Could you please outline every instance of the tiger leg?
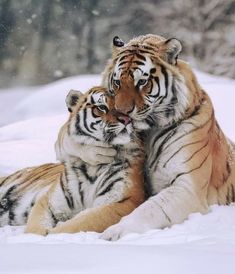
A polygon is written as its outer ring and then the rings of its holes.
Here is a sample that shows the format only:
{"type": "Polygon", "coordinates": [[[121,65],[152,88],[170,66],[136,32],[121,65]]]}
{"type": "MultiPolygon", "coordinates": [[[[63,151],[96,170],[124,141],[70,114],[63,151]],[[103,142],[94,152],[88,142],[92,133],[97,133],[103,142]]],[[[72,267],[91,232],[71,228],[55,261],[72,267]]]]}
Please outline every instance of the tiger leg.
{"type": "Polygon", "coordinates": [[[52,214],[49,209],[49,200],[48,195],[44,194],[41,198],[40,197],[32,208],[27,221],[25,232],[28,233],[33,233],[42,235],[46,235],[48,233],[48,229],[52,227],[54,222],[53,221],[52,214]]]}
{"type": "Polygon", "coordinates": [[[82,231],[89,231],[102,232],[108,227],[120,221],[122,217],[128,214],[136,208],[137,204],[129,198],[121,202],[113,203],[106,205],[99,206],[94,208],[87,209],[83,211],[78,214],[73,218],[63,223],[58,224],[55,228],[49,230],[49,233],[74,233],[82,231]]]}
{"type": "Polygon", "coordinates": [[[120,222],[110,227],[105,231],[101,237],[106,240],[117,240],[125,235],[129,233],[142,233],[147,231],[151,229],[158,229],[171,226],[171,225],[181,223],[187,218],[190,213],[197,212],[206,213],[208,210],[208,206],[206,200],[206,194],[199,197],[197,193],[192,190],[193,188],[178,185],[169,187],[163,190],[158,194],[152,197],[137,208],[133,212],[127,216],[122,218],[120,222]]]}

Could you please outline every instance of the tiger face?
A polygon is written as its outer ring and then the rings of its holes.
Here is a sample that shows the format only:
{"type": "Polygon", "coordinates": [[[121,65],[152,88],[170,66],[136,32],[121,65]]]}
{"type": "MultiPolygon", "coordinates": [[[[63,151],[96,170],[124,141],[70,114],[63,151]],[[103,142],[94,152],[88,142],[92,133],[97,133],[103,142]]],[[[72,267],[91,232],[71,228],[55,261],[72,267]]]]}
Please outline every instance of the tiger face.
{"type": "Polygon", "coordinates": [[[112,60],[105,70],[104,77],[104,82],[108,85],[109,89],[115,97],[115,108],[117,111],[130,116],[134,122],[135,129],[145,130],[151,128],[152,125],[163,126],[172,122],[180,118],[185,111],[188,105],[187,96],[187,90],[185,86],[184,79],[181,75],[176,67],[178,54],[181,50],[181,45],[179,41],[175,39],[171,39],[167,40],[161,37],[153,35],[146,35],[132,40],[126,45],[123,43],[117,43],[117,37],[114,38],[114,50],[112,60]]]}
{"type": "Polygon", "coordinates": [[[133,136],[133,130],[130,117],[119,113],[114,108],[114,98],[107,93],[107,89],[100,87],[94,87],[84,94],[73,90],[69,93],[66,99],[67,107],[71,113],[69,121],[69,132],[74,140],[80,143],[98,145],[101,143],[105,143],[113,145],[121,145],[129,143],[133,136]]]}

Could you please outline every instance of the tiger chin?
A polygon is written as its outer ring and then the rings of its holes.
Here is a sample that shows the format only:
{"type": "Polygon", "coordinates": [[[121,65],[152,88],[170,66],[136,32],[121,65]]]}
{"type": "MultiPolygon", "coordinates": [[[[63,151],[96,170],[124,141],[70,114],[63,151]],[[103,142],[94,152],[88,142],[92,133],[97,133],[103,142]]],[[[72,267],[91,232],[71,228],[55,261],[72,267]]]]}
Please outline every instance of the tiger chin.
{"type": "Polygon", "coordinates": [[[91,166],[77,157],[66,155],[63,164],[47,164],[21,170],[0,180],[0,226],[9,225],[26,225],[26,232],[44,235],[51,233],[73,233],[81,231],[91,231],[102,232],[109,226],[118,222],[124,216],[128,214],[135,208],[144,201],[145,196],[143,180],[143,147],[136,135],[132,136],[133,132],[131,121],[128,116],[117,113],[114,109],[113,97],[108,94],[106,89],[102,87],[95,87],[84,94],[73,90],[67,95],[66,102],[70,115],[68,120],[60,130],[56,148],[60,150],[59,141],[60,137],[66,142],[101,145],[108,144],[115,147],[118,152],[112,163],[95,166],[91,166]]]}
{"type": "Polygon", "coordinates": [[[199,84],[194,73],[188,64],[178,58],[182,48],[180,41],[175,38],[168,39],[155,35],[149,34],[134,38],[125,44],[120,38],[115,37],[113,41],[113,54],[103,73],[103,84],[108,86],[115,98],[115,106],[118,111],[130,116],[136,130],[148,131],[144,140],[147,157],[145,167],[147,182],[151,197],[117,224],[107,229],[102,236],[107,240],[116,240],[128,233],[135,232],[141,233],[151,229],[165,228],[182,222],[193,212],[207,213],[211,204],[227,205],[235,201],[235,146],[223,133],[216,120],[212,103],[209,97],[199,84]]]}

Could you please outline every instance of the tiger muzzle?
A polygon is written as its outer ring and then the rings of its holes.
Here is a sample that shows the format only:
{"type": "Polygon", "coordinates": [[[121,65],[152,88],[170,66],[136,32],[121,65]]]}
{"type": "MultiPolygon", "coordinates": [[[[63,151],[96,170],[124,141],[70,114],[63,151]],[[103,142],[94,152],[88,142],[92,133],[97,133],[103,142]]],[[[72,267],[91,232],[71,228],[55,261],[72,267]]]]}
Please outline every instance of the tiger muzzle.
{"type": "Polygon", "coordinates": [[[117,116],[117,120],[126,126],[131,123],[131,118],[127,115],[120,114],[117,116]]]}
{"type": "Polygon", "coordinates": [[[118,103],[115,103],[115,107],[116,111],[125,115],[129,115],[133,112],[134,108],[134,103],[127,104],[123,103],[119,105],[118,103]]]}

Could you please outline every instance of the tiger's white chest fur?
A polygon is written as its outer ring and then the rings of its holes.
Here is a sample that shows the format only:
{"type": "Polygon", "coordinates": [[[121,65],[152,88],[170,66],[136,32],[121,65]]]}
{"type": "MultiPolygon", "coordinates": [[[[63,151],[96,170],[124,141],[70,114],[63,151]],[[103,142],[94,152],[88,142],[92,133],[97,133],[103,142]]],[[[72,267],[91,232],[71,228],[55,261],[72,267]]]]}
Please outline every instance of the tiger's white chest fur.
{"type": "Polygon", "coordinates": [[[164,130],[158,132],[156,128],[151,130],[151,133],[147,142],[147,153],[148,157],[146,163],[146,171],[149,175],[149,179],[151,194],[157,194],[163,189],[174,184],[179,176],[191,176],[190,171],[196,157],[202,157],[203,154],[198,152],[202,152],[208,150],[207,143],[208,145],[208,140],[207,136],[203,136],[199,133],[193,133],[195,125],[190,125],[186,123],[183,123],[179,126],[177,126],[164,133],[164,130]],[[192,141],[192,134],[194,134],[194,138],[192,141]]]}
{"type": "Polygon", "coordinates": [[[120,201],[125,197],[125,193],[129,187],[131,187],[132,183],[129,177],[131,166],[131,162],[142,153],[141,151],[135,143],[131,143],[127,146],[122,146],[118,148],[118,155],[111,164],[106,164],[94,166],[88,164],[76,158],[71,157],[70,161],[66,162],[66,176],[67,184],[63,191],[68,192],[73,204],[72,208],[66,207],[66,200],[60,198],[61,189],[59,185],[57,192],[54,193],[58,197],[54,197],[54,201],[56,201],[54,208],[54,216],[61,220],[61,212],[69,217],[74,215],[82,210],[120,201]]]}
{"type": "Polygon", "coordinates": [[[115,202],[119,200],[123,195],[126,185],[126,165],[124,161],[123,162],[119,161],[120,162],[115,161],[114,163],[105,165],[91,166],[81,161],[76,167],[76,163],[73,163],[73,171],[76,175],[73,181],[70,181],[70,189],[73,189],[74,197],[78,206],[82,209],[94,207],[108,202],[109,201],[115,202]]]}

